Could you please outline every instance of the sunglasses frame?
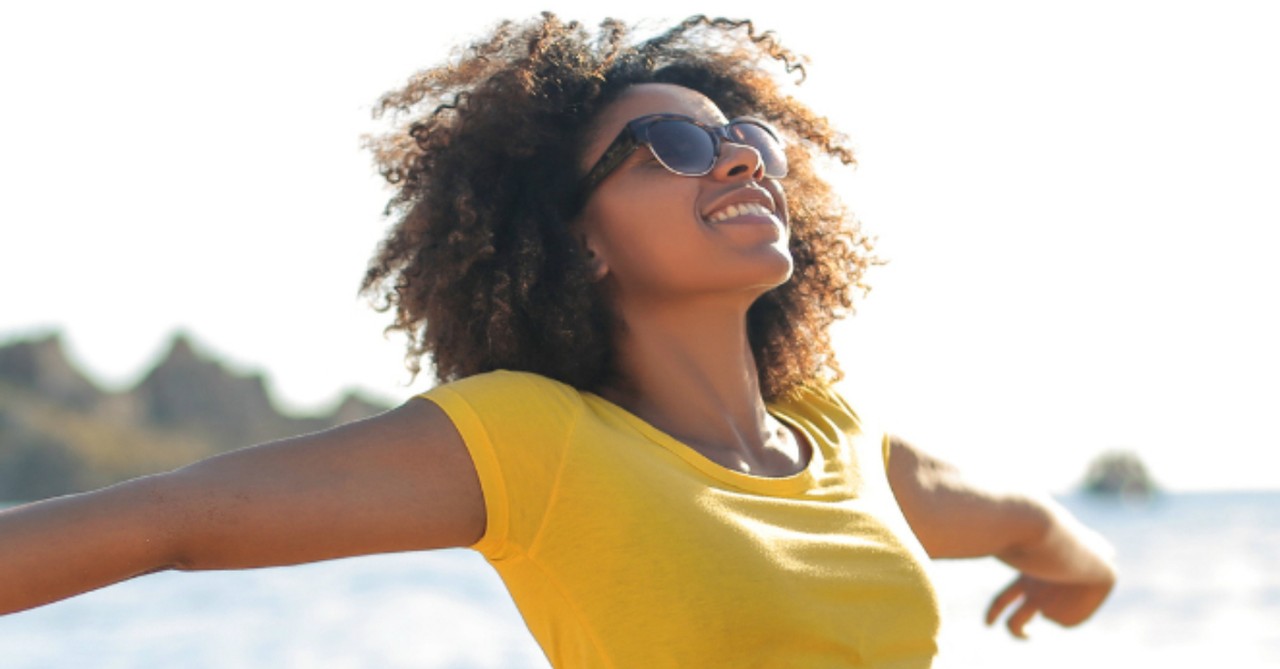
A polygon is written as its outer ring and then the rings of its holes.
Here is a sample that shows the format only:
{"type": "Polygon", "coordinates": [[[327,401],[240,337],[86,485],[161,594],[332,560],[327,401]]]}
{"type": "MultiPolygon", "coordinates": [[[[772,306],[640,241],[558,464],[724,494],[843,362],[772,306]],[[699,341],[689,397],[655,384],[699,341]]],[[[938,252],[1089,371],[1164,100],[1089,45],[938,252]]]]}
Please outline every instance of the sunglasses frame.
{"type": "MultiPolygon", "coordinates": [[[[598,160],[581,180],[582,201],[638,148],[645,147],[664,168],[676,175],[695,177],[704,176],[712,171],[719,159],[722,141],[749,147],[759,152],[754,146],[735,141],[729,134],[729,129],[735,125],[746,124],[761,128],[776,142],[785,159],[785,144],[776,130],[765,121],[751,117],[738,117],[721,126],[709,126],[685,115],[673,114],[652,114],[635,118],[628,122],[598,160]],[[662,121],[683,121],[706,132],[712,141],[713,158],[707,169],[699,173],[681,172],[667,164],[654,148],[648,133],[650,126],[662,121]]],[[[778,179],[786,176],[786,165],[782,174],[769,174],[766,164],[766,177],[778,179]]]]}

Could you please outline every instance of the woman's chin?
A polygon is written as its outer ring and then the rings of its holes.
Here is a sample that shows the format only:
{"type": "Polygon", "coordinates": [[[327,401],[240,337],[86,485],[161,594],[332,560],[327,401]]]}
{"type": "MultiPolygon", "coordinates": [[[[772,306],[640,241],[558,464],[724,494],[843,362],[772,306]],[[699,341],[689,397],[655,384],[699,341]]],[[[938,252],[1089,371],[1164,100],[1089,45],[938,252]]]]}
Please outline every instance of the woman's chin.
{"type": "Polygon", "coordinates": [[[759,294],[763,294],[785,284],[791,279],[794,268],[793,262],[789,252],[784,251],[766,254],[755,267],[751,277],[744,281],[742,285],[748,285],[759,290],[759,294]]]}

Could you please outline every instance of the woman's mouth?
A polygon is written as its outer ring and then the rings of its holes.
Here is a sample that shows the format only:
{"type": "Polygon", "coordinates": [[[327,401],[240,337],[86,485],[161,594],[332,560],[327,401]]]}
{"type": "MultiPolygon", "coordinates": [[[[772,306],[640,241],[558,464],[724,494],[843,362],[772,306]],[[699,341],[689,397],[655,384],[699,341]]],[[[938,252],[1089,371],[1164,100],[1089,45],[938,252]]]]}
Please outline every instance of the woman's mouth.
{"type": "Polygon", "coordinates": [[[767,207],[759,203],[753,202],[744,202],[746,203],[734,204],[718,210],[706,217],[706,220],[711,223],[716,223],[740,216],[758,216],[771,217],[775,214],[767,207]]]}

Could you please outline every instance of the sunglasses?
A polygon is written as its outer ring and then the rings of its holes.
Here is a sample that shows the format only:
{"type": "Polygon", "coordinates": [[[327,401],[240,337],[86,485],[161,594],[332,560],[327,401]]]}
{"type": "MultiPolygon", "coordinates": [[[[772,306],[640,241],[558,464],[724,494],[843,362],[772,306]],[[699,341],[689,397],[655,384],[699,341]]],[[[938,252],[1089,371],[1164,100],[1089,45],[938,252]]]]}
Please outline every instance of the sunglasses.
{"type": "Polygon", "coordinates": [[[669,114],[653,114],[630,120],[582,180],[582,195],[584,199],[636,149],[642,146],[648,147],[656,160],[672,173],[683,176],[698,177],[710,173],[718,160],[721,142],[727,142],[751,147],[761,156],[765,177],[777,179],[787,176],[788,166],[782,141],[775,130],[764,121],[747,117],[737,118],[722,126],[707,126],[687,116],[669,114]]]}

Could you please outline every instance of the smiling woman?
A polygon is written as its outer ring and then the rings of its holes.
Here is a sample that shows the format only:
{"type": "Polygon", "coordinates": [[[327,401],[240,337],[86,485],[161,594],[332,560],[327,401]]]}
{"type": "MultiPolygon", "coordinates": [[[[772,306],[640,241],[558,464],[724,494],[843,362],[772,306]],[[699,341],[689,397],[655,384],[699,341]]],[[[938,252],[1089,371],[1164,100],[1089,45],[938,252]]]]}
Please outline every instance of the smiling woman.
{"type": "Polygon", "coordinates": [[[396,119],[389,133],[369,140],[385,176],[398,190],[387,208],[396,221],[363,282],[409,337],[409,366],[430,355],[441,386],[383,415],[327,431],[249,448],[112,488],[13,509],[0,514],[0,611],[16,611],[144,573],[284,565],[372,553],[468,546],[498,571],[543,650],[556,667],[704,666],[927,667],[935,654],[939,609],[923,565],[928,557],[996,556],[1022,572],[991,604],[992,620],[1008,607],[1014,635],[1038,612],[1065,625],[1088,619],[1115,583],[1105,545],[1050,501],[981,489],[907,442],[869,428],[831,385],[839,376],[827,328],[850,309],[871,249],[829,186],[812,170],[815,157],[853,162],[842,138],[814,113],[783,93],[775,76],[796,69],[794,56],[749,22],[693,17],[654,38],[636,42],[622,23],[606,20],[597,34],[547,15],[525,24],[507,23],[445,65],[424,71],[380,103],[396,119]]]}
{"type": "MultiPolygon", "coordinates": [[[[584,176],[633,115],[601,115],[613,102],[634,107],[634,85],[661,83],[701,92],[701,101],[692,107],[711,116],[757,115],[784,133],[790,146],[788,190],[801,204],[790,214],[794,279],[756,302],[749,312],[751,338],[767,398],[777,397],[836,368],[827,326],[851,309],[850,292],[871,262],[870,245],[831,190],[812,170],[813,153],[852,164],[852,152],[825,120],[782,92],[768,68],[798,71],[797,57],[746,21],[692,19],[658,37],[633,45],[625,24],[607,21],[598,39],[575,24],[548,19],[531,26],[504,24],[487,40],[474,44],[461,61],[421,72],[403,89],[383,97],[381,108],[403,119],[390,133],[370,140],[385,175],[401,189],[388,208],[402,218],[365,278],[365,288],[396,308],[396,326],[411,336],[410,365],[430,354],[440,381],[500,368],[526,369],[581,387],[598,387],[613,371],[613,316],[578,237],[583,195],[600,179],[600,171],[584,176]],[[413,274],[412,285],[398,279],[413,274]]],[[[650,200],[632,207],[649,209],[659,203],[650,200]]]]}

